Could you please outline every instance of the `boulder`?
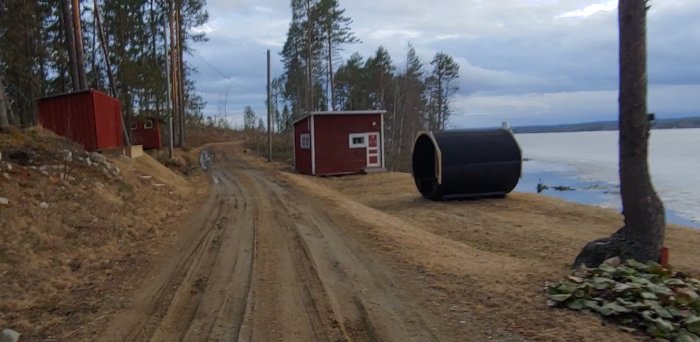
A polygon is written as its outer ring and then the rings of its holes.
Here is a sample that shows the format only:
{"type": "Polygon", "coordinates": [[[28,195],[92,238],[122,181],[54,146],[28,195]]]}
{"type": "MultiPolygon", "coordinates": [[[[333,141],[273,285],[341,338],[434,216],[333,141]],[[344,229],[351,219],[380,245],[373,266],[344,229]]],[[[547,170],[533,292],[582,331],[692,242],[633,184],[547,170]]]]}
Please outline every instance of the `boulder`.
{"type": "Polygon", "coordinates": [[[105,156],[99,153],[95,152],[94,152],[90,154],[90,159],[94,162],[103,164],[107,161],[105,156]]]}
{"type": "Polygon", "coordinates": [[[9,205],[9,200],[7,198],[1,197],[0,198],[0,205],[9,205]]]}
{"type": "Polygon", "coordinates": [[[20,333],[10,329],[4,329],[0,335],[0,342],[17,342],[19,341],[20,333]]]}
{"type": "Polygon", "coordinates": [[[14,150],[9,152],[7,156],[8,160],[13,161],[19,164],[24,166],[28,166],[33,160],[32,152],[27,150],[14,150]]]}
{"type": "Polygon", "coordinates": [[[39,205],[40,208],[43,209],[47,209],[49,208],[49,204],[45,202],[41,202],[39,205]]]}

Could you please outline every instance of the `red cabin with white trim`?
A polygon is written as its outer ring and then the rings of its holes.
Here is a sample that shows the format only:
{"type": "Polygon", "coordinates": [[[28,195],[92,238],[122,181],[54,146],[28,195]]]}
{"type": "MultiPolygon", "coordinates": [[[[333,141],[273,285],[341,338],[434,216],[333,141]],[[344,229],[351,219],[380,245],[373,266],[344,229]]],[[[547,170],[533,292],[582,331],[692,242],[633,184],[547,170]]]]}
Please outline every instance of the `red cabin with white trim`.
{"type": "Polygon", "coordinates": [[[325,176],[363,173],[385,169],[384,148],[384,132],[383,115],[386,111],[350,111],[312,112],[294,122],[295,170],[301,174],[325,176]]]}

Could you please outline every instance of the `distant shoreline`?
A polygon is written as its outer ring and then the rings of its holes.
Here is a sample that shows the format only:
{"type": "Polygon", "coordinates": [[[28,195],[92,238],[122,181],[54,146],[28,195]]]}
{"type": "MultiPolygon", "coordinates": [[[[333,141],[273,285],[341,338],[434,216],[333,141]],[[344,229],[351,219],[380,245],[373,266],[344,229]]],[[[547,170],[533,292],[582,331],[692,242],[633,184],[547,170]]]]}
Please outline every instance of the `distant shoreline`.
{"type": "MultiPolygon", "coordinates": [[[[618,121],[599,121],[593,122],[572,124],[550,125],[544,125],[522,126],[512,128],[513,132],[517,134],[538,133],[555,133],[578,132],[601,131],[618,131],[618,121]]],[[[657,119],[653,124],[652,129],[681,129],[700,128],[700,117],[688,117],[684,118],[675,118],[657,119]]]]}

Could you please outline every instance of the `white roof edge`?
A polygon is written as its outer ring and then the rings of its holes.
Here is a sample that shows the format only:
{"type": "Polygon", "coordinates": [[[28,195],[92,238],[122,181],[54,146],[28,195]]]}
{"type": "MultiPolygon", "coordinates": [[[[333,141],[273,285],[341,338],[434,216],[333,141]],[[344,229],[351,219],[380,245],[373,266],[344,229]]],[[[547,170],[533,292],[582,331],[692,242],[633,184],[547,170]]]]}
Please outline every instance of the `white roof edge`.
{"type": "Polygon", "coordinates": [[[346,111],[314,111],[301,117],[293,122],[292,125],[293,126],[302,121],[312,116],[321,115],[362,115],[379,114],[384,115],[387,111],[385,110],[350,110],[346,111]]]}
{"type": "Polygon", "coordinates": [[[388,111],[384,110],[348,110],[346,111],[314,111],[309,114],[312,115],[350,115],[355,114],[359,115],[368,114],[384,114],[388,111]]]}

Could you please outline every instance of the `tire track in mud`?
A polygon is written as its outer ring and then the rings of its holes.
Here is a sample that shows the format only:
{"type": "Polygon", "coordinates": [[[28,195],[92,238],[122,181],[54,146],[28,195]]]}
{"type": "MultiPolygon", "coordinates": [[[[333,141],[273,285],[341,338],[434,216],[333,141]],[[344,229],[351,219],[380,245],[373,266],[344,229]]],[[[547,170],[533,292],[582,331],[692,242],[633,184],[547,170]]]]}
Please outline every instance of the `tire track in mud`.
{"type": "Polygon", "coordinates": [[[267,195],[274,198],[277,206],[283,209],[294,222],[294,229],[300,249],[305,252],[309,261],[314,267],[334,305],[333,309],[344,333],[349,339],[360,341],[435,341],[440,340],[422,317],[421,308],[407,304],[396,294],[398,287],[388,276],[387,270],[380,267],[365,252],[354,245],[350,239],[342,235],[337,223],[321,210],[323,204],[315,203],[311,198],[301,205],[286,188],[286,183],[275,181],[260,171],[253,171],[267,191],[267,195]]]}
{"type": "Polygon", "coordinates": [[[194,232],[190,237],[197,243],[182,246],[183,254],[160,273],[135,301],[137,307],[123,317],[118,317],[110,327],[103,340],[136,341],[218,341],[229,340],[232,336],[236,336],[245,312],[252,270],[255,231],[252,218],[252,210],[246,192],[228,177],[225,172],[214,169],[211,175],[218,180],[215,192],[192,221],[198,223],[193,226],[194,232]]]}
{"type": "Polygon", "coordinates": [[[192,224],[190,237],[181,243],[182,254],[161,271],[136,298],[137,307],[123,319],[114,320],[105,340],[134,341],[433,341],[440,340],[434,332],[435,320],[428,324],[422,311],[389,275],[390,269],[378,263],[355,241],[342,233],[343,229],[351,229],[353,222],[339,218],[319,200],[293,190],[273,172],[256,169],[227,148],[219,147],[213,154],[207,169],[214,181],[214,193],[188,224],[192,224]]]}

